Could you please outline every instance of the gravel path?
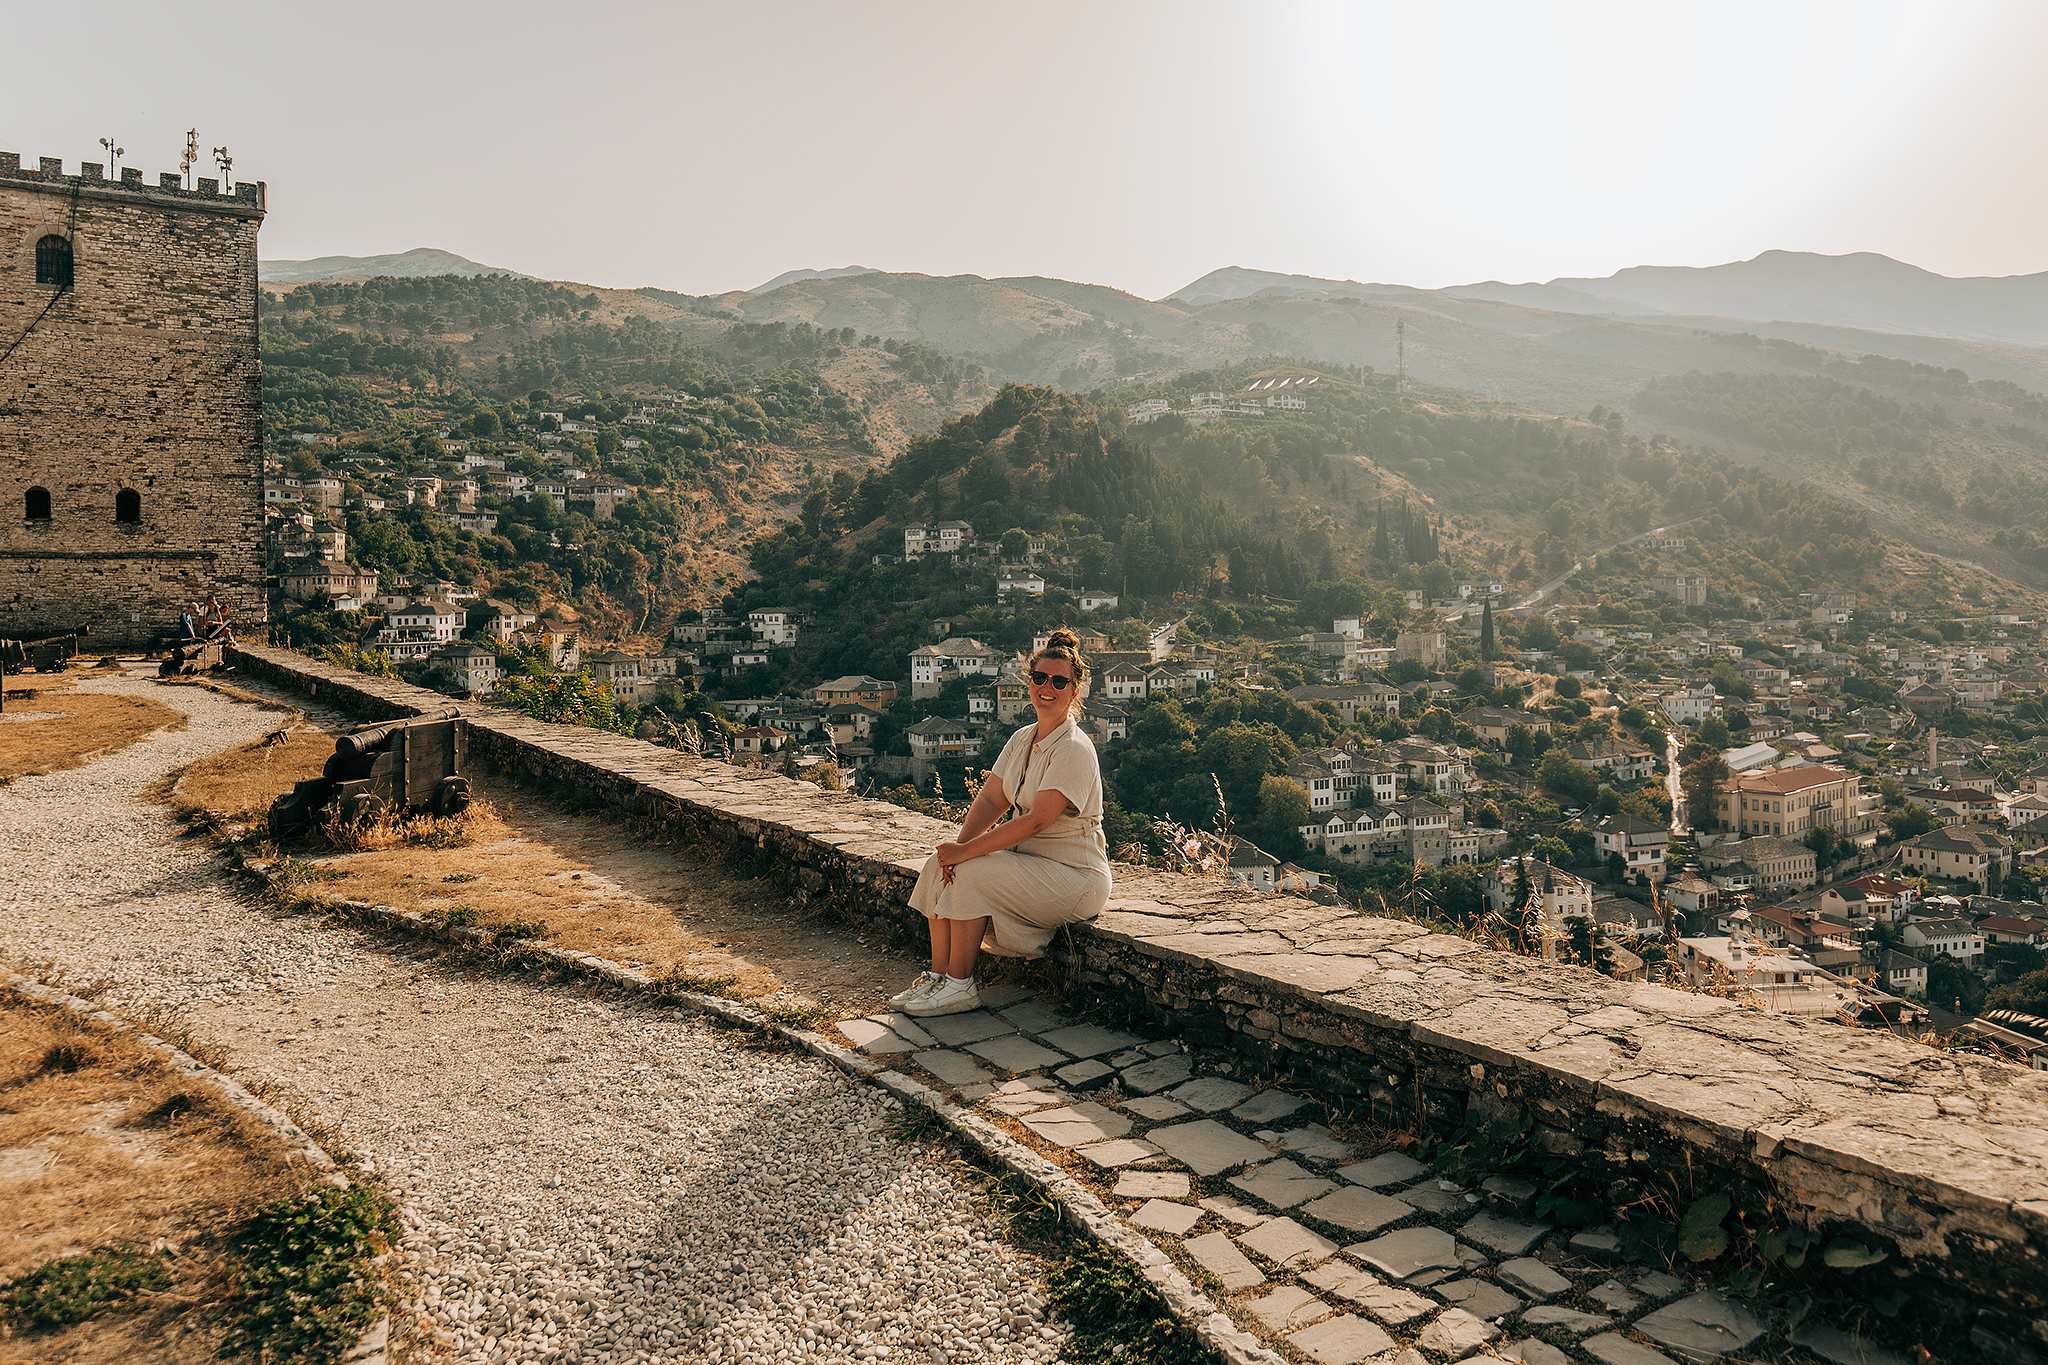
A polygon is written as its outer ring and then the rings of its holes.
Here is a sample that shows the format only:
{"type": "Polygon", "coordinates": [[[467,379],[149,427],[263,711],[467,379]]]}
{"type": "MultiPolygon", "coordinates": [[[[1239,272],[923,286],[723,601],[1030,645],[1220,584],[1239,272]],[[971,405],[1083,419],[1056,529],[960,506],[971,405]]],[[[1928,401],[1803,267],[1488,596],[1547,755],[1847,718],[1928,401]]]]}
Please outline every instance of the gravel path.
{"type": "Polygon", "coordinates": [[[280,715],[194,688],[164,688],[138,673],[79,686],[148,696],[187,712],[191,722],[85,766],[0,786],[0,958],[17,967],[54,963],[72,984],[103,980],[110,1009],[161,1003],[186,1010],[200,1033],[234,1049],[227,1068],[380,1173],[405,1205],[408,1277],[418,1292],[427,1357],[450,1361],[1033,1361],[1053,1358],[1063,1335],[1045,1312],[1042,1266],[1004,1243],[963,1175],[882,1132],[893,1103],[812,1058],[758,1050],[695,1017],[592,998],[579,990],[455,972],[308,918],[274,916],[246,902],[211,849],[186,839],[145,792],[175,768],[278,727],[280,715]]]}

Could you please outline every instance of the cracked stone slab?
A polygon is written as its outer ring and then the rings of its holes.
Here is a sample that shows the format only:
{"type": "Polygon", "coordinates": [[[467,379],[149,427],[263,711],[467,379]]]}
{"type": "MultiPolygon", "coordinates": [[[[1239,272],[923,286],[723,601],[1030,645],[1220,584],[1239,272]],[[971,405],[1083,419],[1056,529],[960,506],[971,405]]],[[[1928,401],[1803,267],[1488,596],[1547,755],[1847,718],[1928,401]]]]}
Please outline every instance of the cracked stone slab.
{"type": "Polygon", "coordinates": [[[1085,1145],[1074,1149],[1076,1153],[1100,1168],[1113,1169],[1159,1155],[1159,1149],[1151,1143],[1135,1139],[1125,1138],[1085,1145]]]}
{"type": "Polygon", "coordinates": [[[1253,1227],[1268,1220],[1269,1216],[1229,1196],[1212,1196],[1199,1201],[1201,1207],[1215,1213],[1229,1221],[1243,1227],[1253,1227]]]}
{"type": "MultiPolygon", "coordinates": [[[[1153,1129],[1146,1136],[1168,1154],[1201,1176],[1213,1176],[1235,1167],[1271,1157],[1269,1150],[1215,1121],[1204,1119],[1153,1129]]],[[[1120,1132],[1105,1136],[1122,1136],[1131,1127],[1128,1120],[1118,1119],[1124,1126],[1120,1132]]]]}
{"type": "Polygon", "coordinates": [[[1302,1327],[1329,1313],[1329,1307],[1310,1292],[1297,1286],[1281,1286],[1262,1298],[1246,1301],[1245,1306],[1273,1332],[1284,1332],[1302,1327]]]}
{"type": "Polygon", "coordinates": [[[1254,1095],[1250,1099],[1232,1109],[1233,1115],[1246,1121],[1263,1125],[1284,1118],[1310,1102],[1307,1098],[1278,1090],[1265,1090],[1254,1095]]]}
{"type": "Polygon", "coordinates": [[[1181,1116],[1189,1112],[1187,1107],[1165,1096],[1156,1095],[1136,1098],[1125,1101],[1122,1106],[1126,1111],[1154,1121],[1160,1121],[1181,1116]]]}
{"type": "Polygon", "coordinates": [[[1398,1328],[1436,1311],[1437,1304],[1422,1295],[1383,1281],[1340,1260],[1330,1260],[1303,1273],[1302,1282],[1358,1305],[1387,1326],[1398,1328]]]}
{"type": "Polygon", "coordinates": [[[1229,1181],[1231,1186],[1277,1208],[1285,1209],[1319,1197],[1334,1188],[1333,1182],[1305,1171],[1289,1160],[1267,1162],[1229,1181]]]}
{"type": "Polygon", "coordinates": [[[1559,1305],[1544,1304],[1529,1308],[1521,1314],[1521,1322],[1528,1327],[1556,1327],[1581,1336],[1613,1326],[1613,1319],[1607,1315],[1583,1312],[1559,1305]]]}
{"type": "Polygon", "coordinates": [[[1043,1002],[1029,1001],[1000,1011],[1000,1017],[1024,1032],[1043,1035],[1050,1030],[1057,1029],[1070,1024],[1071,1020],[1043,1002]]]}
{"type": "Polygon", "coordinates": [[[1686,1282],[1663,1271],[1651,1271],[1634,1280],[1634,1289],[1651,1299],[1668,1298],[1685,1292],[1689,1287],[1686,1282]]]}
{"type": "Polygon", "coordinates": [[[1334,1173],[1355,1184],[1378,1188],[1414,1180],[1427,1174],[1427,1168],[1404,1153],[1388,1152],[1368,1159],[1339,1166],[1334,1173]]]}
{"type": "Polygon", "coordinates": [[[870,1055],[886,1055],[917,1051],[918,1045],[902,1037],[886,1026],[865,1018],[841,1021],[836,1027],[861,1051],[870,1055]]]}
{"type": "Polygon", "coordinates": [[[1527,1215],[1541,1189],[1534,1181],[1518,1176],[1493,1176],[1481,1183],[1480,1192],[1490,1207],[1502,1213],[1518,1217],[1527,1215]]]}
{"type": "Polygon", "coordinates": [[[1200,1077],[1181,1085],[1169,1092],[1172,1099],[1198,1111],[1209,1113],[1231,1108],[1252,1093],[1250,1086],[1220,1077],[1200,1077]]]}
{"type": "Polygon", "coordinates": [[[1489,1281],[1467,1278],[1434,1285],[1432,1291],[1477,1317],[1489,1320],[1521,1311],[1525,1306],[1525,1302],[1511,1292],[1489,1281]]]}
{"type": "Polygon", "coordinates": [[[954,1086],[985,1082],[992,1079],[992,1074],[976,1060],[961,1053],[944,1049],[930,1049],[918,1053],[913,1059],[917,1065],[945,1084],[954,1086]]]}
{"type": "Polygon", "coordinates": [[[1311,1124],[1280,1133],[1278,1140],[1280,1147],[1302,1159],[1325,1165],[1350,1158],[1355,1152],[1349,1144],[1337,1139],[1326,1127],[1311,1124]]]}
{"type": "Polygon", "coordinates": [[[1035,1071],[1065,1062],[1065,1055],[1013,1034],[993,1038],[968,1045],[967,1050],[1012,1073],[1035,1071]]]}
{"type": "Polygon", "coordinates": [[[1097,1060],[1086,1060],[1059,1068],[1052,1074],[1064,1083],[1078,1090],[1091,1089],[1104,1083],[1115,1074],[1115,1069],[1097,1060]]]}
{"type": "Polygon", "coordinates": [[[1151,1094],[1180,1084],[1192,1074],[1192,1063],[1186,1055],[1170,1055],[1142,1062],[1121,1071],[1120,1082],[1127,1091],[1139,1095],[1151,1094]]]}
{"type": "Polygon", "coordinates": [[[1432,1183],[1396,1192],[1392,1197],[1415,1210],[1442,1215],[1461,1216],[1471,1210],[1473,1206],[1462,1193],[1442,1190],[1432,1183]]]}
{"type": "Polygon", "coordinates": [[[1118,1197],[1156,1199],[1186,1199],[1190,1193],[1192,1179],[1184,1172],[1128,1171],[1121,1173],[1112,1193],[1118,1197]]]}
{"type": "Polygon", "coordinates": [[[1837,1365],[1910,1365],[1904,1355],[1864,1338],[1853,1335],[1825,1322],[1809,1318],[1803,1321],[1788,1334],[1791,1342],[1837,1365]]]}
{"type": "Polygon", "coordinates": [[[986,1108],[1015,1117],[1054,1105],[1069,1103],[1077,1099],[1076,1095],[1068,1091],[1056,1089],[1052,1090],[1024,1090],[1005,1094],[1001,1092],[986,1102],[986,1108]]]}
{"type": "Polygon", "coordinates": [[[1613,1312],[1624,1314],[1632,1312],[1644,1302],[1643,1298],[1622,1285],[1618,1280],[1610,1279],[1587,1291],[1586,1297],[1613,1312]]]}
{"type": "Polygon", "coordinates": [[[1451,1307],[1445,1309],[1422,1333],[1419,1339],[1421,1346],[1455,1360],[1461,1360],[1473,1355],[1504,1335],[1501,1328],[1479,1318],[1462,1308],[1451,1307]]]}
{"type": "Polygon", "coordinates": [[[1503,1215],[1489,1211],[1483,1211],[1465,1222],[1457,1232],[1460,1238],[1506,1256],[1523,1256],[1552,1230],[1551,1225],[1503,1215]]]}
{"type": "Polygon", "coordinates": [[[1084,1103],[1025,1116],[1021,1122],[1044,1140],[1063,1147],[1071,1147],[1126,1136],[1133,1126],[1129,1119],[1093,1102],[1084,1103]]]}
{"type": "Polygon", "coordinates": [[[1015,1026],[989,1013],[985,1009],[959,1014],[933,1017],[923,1020],[923,1027],[940,1044],[950,1047],[957,1047],[1017,1032],[1015,1026]]]}
{"type": "Polygon", "coordinates": [[[1495,1272],[1496,1281],[1507,1285],[1536,1301],[1546,1301],[1573,1288],[1573,1282],[1536,1258],[1523,1257],[1504,1262],[1495,1272]]]}
{"type": "Polygon", "coordinates": [[[1168,1200],[1155,1198],[1149,1201],[1130,1217],[1131,1225],[1149,1230],[1164,1232],[1174,1236],[1184,1236],[1206,1216],[1203,1209],[1168,1200]]]}
{"type": "Polygon", "coordinates": [[[1570,1239],[1569,1248],[1573,1253],[1601,1265],[1612,1266],[1620,1265],[1625,1259],[1619,1236],[1612,1227],[1600,1227],[1575,1233],[1570,1239]]]}
{"type": "Polygon", "coordinates": [[[1302,1265],[1322,1261],[1336,1254],[1339,1246],[1288,1218],[1274,1218],[1236,1237],[1239,1244],[1284,1267],[1302,1265]]]}
{"type": "Polygon", "coordinates": [[[1503,1358],[1521,1361],[1525,1365],[1571,1365],[1571,1359],[1562,1351],[1537,1338],[1527,1338],[1509,1343],[1497,1349],[1503,1358]]]}
{"type": "Polygon", "coordinates": [[[1013,1006],[1032,999],[1035,993],[1029,988],[1011,985],[981,987],[979,993],[984,1008],[993,1011],[1003,1011],[1013,1006]]]}
{"type": "MultiPolygon", "coordinates": [[[[1662,1353],[1616,1333],[1607,1333],[1586,1339],[1580,1346],[1605,1365],[1677,1365],[1670,1358],[1662,1353]]],[[[1528,1362],[1531,1358],[1524,1355],[1523,1359],[1528,1362]]]]}
{"type": "Polygon", "coordinates": [[[1346,1314],[1287,1335],[1287,1340],[1320,1365],[1354,1365],[1391,1349],[1395,1343],[1383,1330],[1365,1319],[1346,1314]]]}
{"type": "Polygon", "coordinates": [[[1765,1332],[1766,1324],[1753,1310],[1717,1289],[1696,1293],[1643,1317],[1634,1324],[1639,1331],[1688,1360],[1711,1365],[1727,1353],[1743,1349],[1765,1332]]]}
{"type": "Polygon", "coordinates": [[[1345,1248],[1345,1252],[1392,1279],[1405,1280],[1421,1272],[1436,1269],[1455,1271],[1461,1267],[1458,1245],[1450,1233],[1434,1227],[1414,1227],[1399,1230],[1369,1241],[1345,1248]]]}
{"type": "Polygon", "coordinates": [[[1399,1201],[1362,1187],[1346,1186],[1306,1204],[1299,1210],[1304,1214],[1360,1234],[1369,1234],[1411,1215],[1414,1210],[1399,1201]]]}
{"type": "Polygon", "coordinates": [[[885,1026],[898,1035],[922,1048],[934,1047],[936,1043],[915,1017],[899,1013],[891,1012],[867,1016],[871,1021],[885,1026]]]}
{"type": "Polygon", "coordinates": [[[1082,1024],[1048,1029],[1026,1029],[1037,1034],[1040,1040],[1077,1058],[1091,1058],[1128,1048],[1143,1041],[1134,1035],[1089,1024],[1082,1024]]]}
{"type": "Polygon", "coordinates": [[[1266,1277],[1239,1249],[1225,1233],[1215,1232],[1190,1239],[1183,1243],[1183,1250],[1232,1292],[1253,1287],[1266,1281],[1266,1277]]]}

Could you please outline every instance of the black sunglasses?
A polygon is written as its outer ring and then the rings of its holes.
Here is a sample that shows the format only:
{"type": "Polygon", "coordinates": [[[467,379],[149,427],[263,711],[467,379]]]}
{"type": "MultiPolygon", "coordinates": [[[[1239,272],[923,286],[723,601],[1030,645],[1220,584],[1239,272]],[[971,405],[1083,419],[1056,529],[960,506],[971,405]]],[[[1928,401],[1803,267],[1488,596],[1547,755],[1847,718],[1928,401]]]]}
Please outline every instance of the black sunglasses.
{"type": "Polygon", "coordinates": [[[1071,677],[1064,675],[1051,675],[1043,671],[1033,670],[1028,675],[1033,686],[1051,686],[1056,690],[1064,690],[1075,681],[1071,677]]]}

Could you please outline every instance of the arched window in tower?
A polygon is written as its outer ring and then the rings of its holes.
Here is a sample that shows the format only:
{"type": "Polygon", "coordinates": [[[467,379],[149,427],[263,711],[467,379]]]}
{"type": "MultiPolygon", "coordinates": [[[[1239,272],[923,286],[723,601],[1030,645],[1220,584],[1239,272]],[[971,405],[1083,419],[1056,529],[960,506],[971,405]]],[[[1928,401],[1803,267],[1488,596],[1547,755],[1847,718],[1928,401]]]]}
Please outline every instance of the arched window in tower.
{"type": "Polygon", "coordinates": [[[40,487],[33,487],[27,490],[25,498],[25,518],[30,521],[50,521],[52,516],[51,495],[47,489],[40,487]]]}
{"type": "Polygon", "coordinates": [[[49,234],[38,240],[36,251],[36,280],[38,284],[53,285],[62,290],[69,290],[73,284],[73,252],[71,242],[59,234],[49,234]]]}
{"type": "Polygon", "coordinates": [[[117,493],[115,509],[116,521],[120,523],[140,524],[141,520],[141,499],[138,491],[124,488],[117,493]]]}

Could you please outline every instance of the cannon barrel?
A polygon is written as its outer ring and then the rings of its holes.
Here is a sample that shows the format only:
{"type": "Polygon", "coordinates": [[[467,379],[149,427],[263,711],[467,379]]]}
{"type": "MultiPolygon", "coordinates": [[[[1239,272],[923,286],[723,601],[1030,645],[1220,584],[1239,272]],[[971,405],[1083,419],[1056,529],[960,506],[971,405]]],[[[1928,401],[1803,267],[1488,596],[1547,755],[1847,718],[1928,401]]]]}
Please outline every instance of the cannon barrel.
{"type": "Polygon", "coordinates": [[[381,749],[395,732],[413,725],[435,723],[460,718],[460,708],[448,707],[434,713],[360,728],[339,737],[336,742],[336,753],[348,757],[354,757],[381,749]]]}

